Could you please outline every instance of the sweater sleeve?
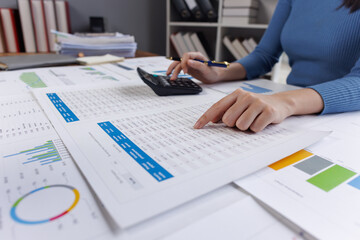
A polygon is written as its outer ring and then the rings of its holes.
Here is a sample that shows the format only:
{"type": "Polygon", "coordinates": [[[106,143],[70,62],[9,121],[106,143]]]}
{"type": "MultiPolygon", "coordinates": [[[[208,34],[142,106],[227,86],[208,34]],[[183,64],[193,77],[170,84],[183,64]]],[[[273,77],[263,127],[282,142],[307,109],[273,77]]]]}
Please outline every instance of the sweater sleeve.
{"type": "Polygon", "coordinates": [[[254,51],[247,56],[242,59],[235,61],[243,65],[246,70],[247,74],[247,79],[252,79],[271,71],[272,67],[278,62],[279,57],[283,51],[280,40],[281,33],[284,25],[288,17],[291,10],[291,5],[290,0],[279,0],[276,8],[270,23],[265,33],[260,42],[254,51]]]}
{"type": "Polygon", "coordinates": [[[360,57],[351,70],[350,73],[341,78],[312,86],[308,87],[318,92],[321,96],[323,100],[324,104],[324,108],[321,114],[333,113],[346,112],[360,110],[360,57]]]}

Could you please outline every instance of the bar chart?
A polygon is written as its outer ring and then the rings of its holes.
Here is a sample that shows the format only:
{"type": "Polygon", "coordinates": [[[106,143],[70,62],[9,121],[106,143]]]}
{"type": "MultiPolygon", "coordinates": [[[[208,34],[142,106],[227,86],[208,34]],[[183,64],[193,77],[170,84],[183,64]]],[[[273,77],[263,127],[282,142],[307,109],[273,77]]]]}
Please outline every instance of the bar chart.
{"type": "Polygon", "coordinates": [[[51,164],[51,163],[63,161],[53,141],[49,140],[44,143],[44,144],[25,150],[10,155],[2,156],[5,158],[13,158],[21,156],[23,160],[22,164],[39,163],[37,164],[44,165],[51,164]]]}

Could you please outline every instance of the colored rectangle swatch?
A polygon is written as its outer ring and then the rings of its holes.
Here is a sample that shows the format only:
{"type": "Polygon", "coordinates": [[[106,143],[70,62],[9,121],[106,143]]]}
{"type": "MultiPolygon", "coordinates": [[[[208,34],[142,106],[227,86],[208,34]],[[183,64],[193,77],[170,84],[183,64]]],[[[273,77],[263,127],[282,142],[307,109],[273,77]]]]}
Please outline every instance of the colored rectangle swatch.
{"type": "Polygon", "coordinates": [[[286,167],[295,163],[308,157],[313,155],[313,154],[305,150],[301,150],[297,152],[276,162],[268,166],[271,168],[276,171],[286,167]]]}
{"type": "Polygon", "coordinates": [[[310,175],[312,175],[332,165],[332,162],[329,161],[325,159],[315,155],[310,158],[303,161],[294,165],[294,167],[310,175]]]}
{"type": "Polygon", "coordinates": [[[66,122],[72,122],[79,121],[78,117],[74,114],[60,98],[56,93],[48,93],[47,95],[50,100],[66,122]]]}
{"type": "Polygon", "coordinates": [[[356,188],[360,190],[360,176],[357,177],[348,183],[349,185],[356,188]]]}
{"type": "Polygon", "coordinates": [[[327,192],[328,192],[347,180],[355,175],[356,173],[352,171],[338,165],[335,165],[326,170],[307,180],[307,182],[308,182],[321,189],[327,192]]]}
{"type": "Polygon", "coordinates": [[[252,84],[246,83],[242,83],[243,85],[247,85],[245,86],[240,86],[240,88],[249,92],[258,93],[263,93],[272,92],[272,90],[265,88],[257,86],[252,84]]]}
{"type": "Polygon", "coordinates": [[[150,174],[159,182],[160,182],[173,177],[174,176],[167,171],[160,165],[148,155],[144,152],[135,144],[128,138],[117,128],[110,122],[103,122],[98,124],[118,145],[130,156],[142,167],[150,174]]]}

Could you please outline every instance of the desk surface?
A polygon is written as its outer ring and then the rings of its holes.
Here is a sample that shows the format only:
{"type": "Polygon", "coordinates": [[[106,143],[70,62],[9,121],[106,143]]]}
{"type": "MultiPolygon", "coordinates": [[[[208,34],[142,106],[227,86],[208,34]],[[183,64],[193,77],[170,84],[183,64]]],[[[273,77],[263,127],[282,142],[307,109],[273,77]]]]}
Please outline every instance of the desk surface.
{"type": "MultiPolygon", "coordinates": [[[[12,191],[0,196],[11,196],[10,201],[0,201],[0,209],[2,208],[3,212],[9,212],[14,203],[19,199],[26,199],[21,202],[23,209],[17,208],[21,217],[25,208],[31,206],[31,199],[37,199],[41,200],[57,194],[63,199],[71,201],[72,195],[68,193],[76,193],[77,190],[81,195],[81,199],[86,199],[88,204],[94,212],[99,214],[97,219],[92,219],[88,214],[87,208],[81,208],[84,204],[80,201],[74,211],[67,215],[59,221],[55,221],[36,226],[43,230],[42,234],[45,236],[52,234],[51,227],[61,222],[65,226],[70,226],[71,222],[65,222],[75,216],[79,220],[76,230],[71,231],[67,228],[68,232],[60,236],[69,236],[68,233],[81,233],[83,238],[87,235],[95,235],[96,231],[106,232],[107,225],[101,223],[106,222],[101,216],[100,210],[97,207],[96,201],[92,199],[92,195],[87,190],[85,183],[82,183],[82,179],[77,169],[68,155],[63,153],[62,160],[56,163],[49,169],[49,165],[42,166],[37,162],[25,165],[22,163],[28,158],[27,156],[37,157],[40,162],[40,157],[42,161],[54,160],[53,156],[38,156],[38,153],[32,155],[25,151],[42,151],[33,147],[42,148],[51,146],[50,151],[54,151],[54,148],[60,149],[64,149],[63,144],[58,137],[55,132],[45,129],[43,133],[36,133],[37,138],[31,136],[31,140],[22,140],[16,141],[16,145],[0,143],[0,159],[5,157],[7,161],[0,162],[0,178],[12,180],[6,185],[8,189],[12,191]],[[37,188],[32,185],[22,185],[21,191],[18,191],[16,187],[18,186],[14,180],[18,178],[19,172],[13,171],[7,171],[7,169],[17,169],[22,168],[26,178],[19,180],[19,184],[25,181],[30,183],[34,182],[38,184],[37,189],[39,190],[36,195],[32,195],[26,194],[37,188]],[[45,184],[41,182],[47,171],[51,171],[51,178],[47,179],[46,186],[52,186],[46,189],[40,187],[45,184]],[[16,161],[9,161],[15,154],[16,156],[16,161]],[[68,186],[68,182],[72,184],[76,191],[68,186]],[[46,190],[53,195],[48,196],[40,194],[47,194],[46,190]],[[89,223],[97,223],[93,227],[89,227],[89,223]],[[89,229],[85,231],[80,231],[81,227],[89,229]],[[62,175],[64,171],[66,165],[66,176],[62,175]],[[35,175],[40,168],[40,175],[35,175]]],[[[262,232],[268,236],[272,236],[275,240],[277,234],[282,233],[279,229],[281,225],[276,223],[268,217],[267,223],[264,217],[259,217],[259,215],[254,213],[254,209],[245,212],[251,216],[246,218],[240,218],[246,216],[239,211],[250,208],[244,206],[236,189],[229,189],[229,191],[220,190],[219,194],[214,194],[211,199],[208,194],[205,198],[200,199],[195,203],[193,202],[188,205],[184,205],[176,211],[158,217],[164,217],[155,219],[149,224],[144,224],[142,228],[137,228],[138,232],[134,233],[135,231],[131,232],[133,235],[146,233],[146,239],[151,239],[151,234],[156,234],[156,228],[164,235],[165,230],[169,232],[186,225],[190,226],[185,231],[182,231],[180,235],[169,239],[173,240],[178,239],[184,239],[195,236],[199,239],[209,239],[210,235],[216,237],[212,239],[218,239],[216,233],[223,234],[220,230],[224,229],[229,233],[233,233],[233,236],[239,236],[243,234],[238,231],[246,229],[246,234],[250,232],[252,226],[257,226],[266,223],[270,226],[277,226],[265,229],[276,229],[280,232],[262,232]],[[227,225],[223,227],[216,228],[220,222],[227,225]],[[214,217],[199,221],[204,217],[210,215],[214,217]],[[223,208],[227,211],[220,211],[213,215],[214,212],[223,208]],[[198,219],[199,223],[192,225],[188,225],[197,221],[198,219]],[[210,234],[201,235],[202,232],[210,234]],[[230,204],[237,202],[237,205],[230,204]],[[243,225],[248,222],[250,225],[243,225]],[[232,227],[231,223],[236,223],[232,227]],[[206,229],[206,231],[201,231],[201,229],[206,229]],[[242,219],[244,224],[240,223],[242,219]],[[236,211],[234,208],[238,206],[236,211]],[[200,212],[203,214],[195,214],[200,212]],[[212,231],[219,231],[215,233],[212,231]],[[242,226],[242,228],[237,227],[242,226]]],[[[344,142],[343,150],[340,149],[342,141],[339,141],[341,136],[341,132],[354,135],[349,142],[356,142],[356,133],[360,134],[360,130],[355,131],[358,129],[355,124],[346,127],[348,124],[336,124],[335,120],[328,119],[329,122],[326,127],[323,121],[327,118],[320,122],[322,128],[327,127],[331,129],[337,130],[336,126],[340,125],[339,132],[335,134],[336,138],[330,138],[330,141],[325,141],[326,144],[331,143],[337,146],[336,151],[322,151],[321,144],[319,149],[313,149],[313,154],[317,154],[336,164],[343,165],[345,164],[337,159],[349,161],[346,164],[352,168],[354,172],[360,172],[360,170],[356,171],[358,161],[355,156],[358,156],[357,152],[351,152],[348,142],[344,142]],[[345,152],[348,152],[346,156],[343,156],[345,152]],[[335,123],[330,125],[333,121],[335,123]]],[[[319,201],[323,198],[315,198],[320,195],[324,195],[324,199],[328,194],[320,189],[317,189],[310,183],[305,180],[310,177],[300,169],[295,167],[289,167],[277,172],[272,172],[266,180],[271,183],[271,175],[278,183],[277,174],[288,174],[287,178],[284,178],[284,185],[279,186],[282,192],[273,195],[281,205],[280,196],[287,194],[281,187],[287,184],[296,184],[293,189],[307,197],[311,203],[311,206],[319,206],[317,204],[325,205],[326,201],[330,203],[331,199],[327,196],[325,201],[319,201]],[[306,195],[308,187],[314,195],[306,195]],[[315,195],[314,199],[309,198],[315,195]],[[299,183],[296,182],[297,178],[299,183]]],[[[11,121],[9,117],[7,123],[11,122],[14,124],[8,126],[11,127],[19,122],[22,127],[25,120],[37,119],[38,123],[47,126],[51,126],[34,100],[29,96],[23,96],[15,96],[11,98],[4,98],[2,103],[4,103],[0,113],[7,113],[7,116],[13,116],[11,121]],[[27,113],[27,118],[15,118],[16,114],[10,115],[14,112],[18,113],[23,111],[27,113]],[[33,109],[29,113],[28,109],[33,109]]],[[[32,231],[29,227],[16,222],[17,218],[8,214],[3,214],[1,219],[5,226],[0,231],[0,236],[5,232],[11,234],[9,224],[16,226],[15,234],[28,234],[32,231]],[[22,231],[18,229],[27,229],[22,231]]],[[[25,73],[22,77],[15,71],[4,73],[8,77],[4,80],[16,78],[16,82],[25,83],[36,86],[41,86],[41,81],[32,74],[25,73]]],[[[345,190],[350,194],[346,201],[358,201],[358,193],[356,188],[352,187],[348,184],[344,183],[331,193],[336,195],[336,190],[340,190],[339,195],[341,198],[345,190]]],[[[232,87],[243,87],[247,89],[253,89],[260,90],[256,86],[257,82],[254,81],[245,85],[240,85],[235,82],[236,86],[225,85],[221,86],[212,85],[211,88],[221,91],[227,92],[232,87]]],[[[66,78],[67,72],[60,68],[62,72],[56,71],[45,76],[58,77],[62,79],[66,78]]],[[[299,209],[298,205],[303,206],[302,199],[296,201],[288,201],[291,209],[299,209]]],[[[335,209],[330,207],[337,205],[329,203],[325,212],[336,213],[335,209]]],[[[72,71],[73,79],[68,79],[75,81],[83,72],[72,71]]],[[[347,218],[343,218],[340,220],[350,226],[351,214],[347,214],[347,218]]],[[[360,116],[356,116],[352,115],[348,122],[360,122],[360,116]]],[[[97,75],[93,75],[88,74],[86,80],[97,79],[97,75]]],[[[152,56],[140,51],[137,57],[152,56]]],[[[35,126],[29,124],[26,130],[33,129],[35,131],[38,124],[35,126]]],[[[272,89],[263,83],[262,90],[272,89]]],[[[314,125],[314,119],[308,119],[309,124],[314,125]]],[[[317,222],[324,225],[326,221],[322,219],[317,222]]],[[[293,190],[288,192],[289,196],[293,197],[293,190]]],[[[340,197],[335,196],[334,200],[339,201],[340,197]]],[[[293,216],[301,214],[293,213],[295,215],[289,215],[291,220],[293,216]]],[[[0,184],[0,187],[5,186],[3,180],[0,184]]],[[[268,196],[264,196],[261,200],[267,200],[268,196]]],[[[261,193],[269,193],[269,191],[262,190],[261,193]]],[[[37,213],[28,211],[38,217],[37,213]]],[[[317,233],[317,229],[314,228],[312,232],[317,233]]],[[[138,59],[131,59],[127,61],[135,61],[138,59]]],[[[38,74],[45,74],[39,70],[38,74]]],[[[19,87],[24,86],[23,84],[18,84],[19,87]]],[[[296,125],[302,125],[304,120],[300,123],[296,125]]],[[[267,80],[265,83],[273,83],[267,80]]],[[[353,204],[354,208],[357,206],[357,204],[353,204]]],[[[316,208],[321,210],[320,206],[316,208]]],[[[14,238],[5,238],[9,240],[14,238]]],[[[275,192],[277,189],[270,191],[275,192]]],[[[143,60],[151,60],[148,58],[143,60]]],[[[54,211],[57,213],[61,211],[54,211]]],[[[100,69],[105,71],[106,69],[100,69]]],[[[80,236],[78,239],[82,239],[80,236]]],[[[98,68],[99,66],[94,67],[98,68]]]]}

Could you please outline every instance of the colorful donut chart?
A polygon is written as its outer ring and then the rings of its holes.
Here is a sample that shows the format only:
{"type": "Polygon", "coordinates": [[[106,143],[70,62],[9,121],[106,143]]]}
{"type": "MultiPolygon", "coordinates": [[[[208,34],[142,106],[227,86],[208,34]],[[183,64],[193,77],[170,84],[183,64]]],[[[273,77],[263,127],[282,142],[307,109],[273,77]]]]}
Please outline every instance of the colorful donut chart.
{"type": "Polygon", "coordinates": [[[51,185],[43,187],[34,190],[26,194],[22,197],[17,200],[13,205],[11,209],[10,214],[14,221],[24,224],[40,224],[53,221],[59,218],[60,218],[68,213],[78,204],[80,197],[79,191],[76,189],[70,186],[66,185],[51,185]],[[28,220],[21,219],[17,214],[16,211],[17,207],[21,201],[22,201],[27,197],[32,194],[36,193],[36,192],[50,188],[57,188],[55,187],[66,188],[70,190],[74,193],[75,198],[73,203],[72,204],[68,209],[61,213],[55,216],[48,219],[32,221],[28,220]]]}

